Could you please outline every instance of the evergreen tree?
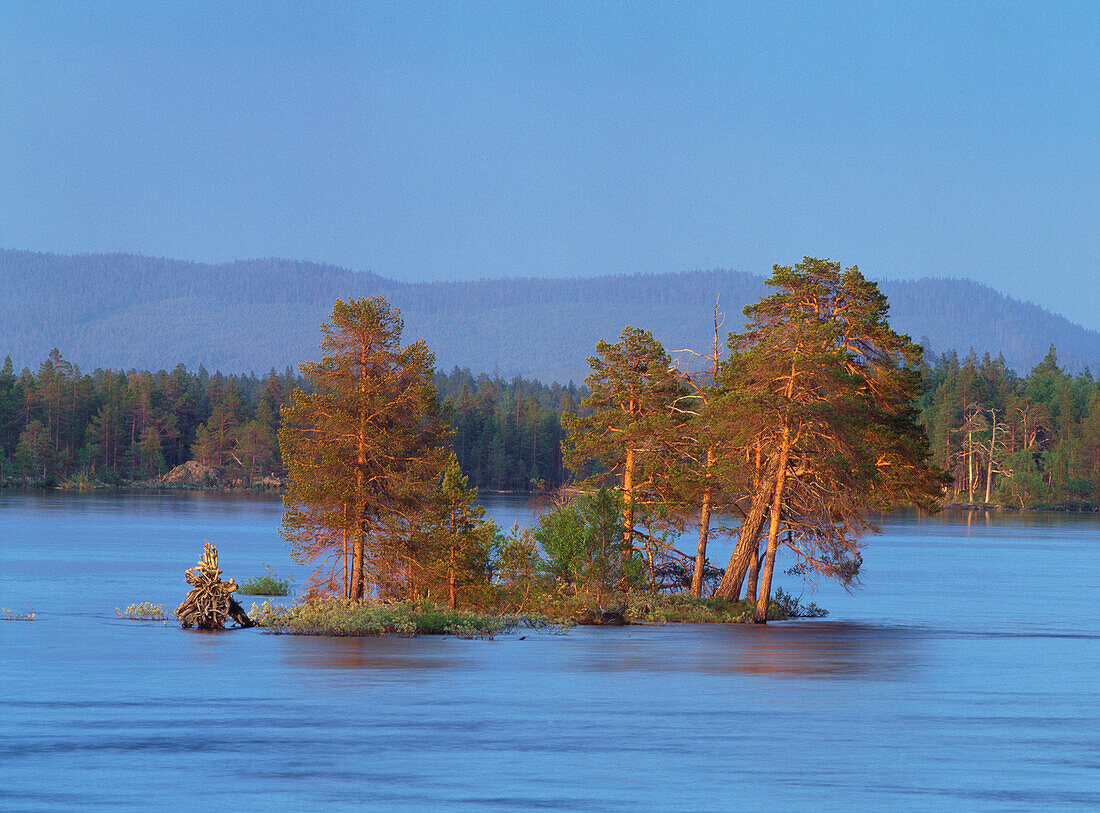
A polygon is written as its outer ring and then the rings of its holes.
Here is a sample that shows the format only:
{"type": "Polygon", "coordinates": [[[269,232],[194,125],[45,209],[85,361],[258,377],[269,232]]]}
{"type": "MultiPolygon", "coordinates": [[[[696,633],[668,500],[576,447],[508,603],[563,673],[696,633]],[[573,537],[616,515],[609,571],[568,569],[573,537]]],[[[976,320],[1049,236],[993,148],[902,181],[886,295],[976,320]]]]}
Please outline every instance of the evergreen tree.
{"type": "Polygon", "coordinates": [[[592,480],[617,479],[623,498],[622,549],[624,558],[629,557],[635,533],[635,516],[640,494],[653,487],[664,474],[668,458],[659,448],[674,423],[672,404],[684,391],[667,353],[649,331],[628,327],[623,329],[619,342],[612,344],[602,341],[597,344],[597,354],[587,360],[592,372],[585,380],[590,392],[581,402],[581,413],[563,415],[563,424],[567,431],[566,463],[575,473],[583,474],[590,461],[596,461],[601,470],[592,480]]]}
{"type": "Polygon", "coordinates": [[[312,392],[296,389],[289,405],[284,408],[280,444],[289,479],[284,499],[283,531],[298,561],[312,561],[323,555],[346,553],[347,538],[351,538],[349,598],[362,601],[369,580],[377,589],[402,578],[401,569],[408,556],[399,546],[409,544],[395,529],[412,527],[429,502],[445,458],[442,444],[449,441],[432,380],[432,355],[423,342],[401,347],[402,320],[383,298],[336,301],[330,322],[321,325],[323,360],[300,365],[312,392]]]}
{"type": "MultiPolygon", "coordinates": [[[[808,571],[848,581],[858,575],[860,534],[870,528],[869,513],[909,502],[932,508],[942,485],[942,476],[929,463],[928,444],[912,404],[919,390],[919,348],[888,327],[886,298],[853,267],[844,271],[837,262],[808,258],[794,267],[776,267],[768,284],[778,292],[746,308],[747,331],[730,338],[731,358],[723,370],[727,388],[736,393],[749,435],[766,462],[765,475],[756,483],[755,502],[767,502],[768,528],[754,619],[764,624],[781,528],[787,533],[784,541],[808,571]]],[[[756,560],[759,528],[747,523],[738,543],[756,560]]],[[[734,577],[741,566],[736,550],[725,575],[734,577]]]]}
{"type": "Polygon", "coordinates": [[[457,608],[460,594],[467,600],[463,603],[476,603],[487,588],[490,580],[490,556],[498,531],[495,524],[485,521],[485,509],[477,503],[477,489],[471,486],[459,467],[457,456],[452,453],[447,461],[436,490],[413,531],[413,542],[411,548],[413,571],[421,593],[445,595],[451,609],[457,608]]]}

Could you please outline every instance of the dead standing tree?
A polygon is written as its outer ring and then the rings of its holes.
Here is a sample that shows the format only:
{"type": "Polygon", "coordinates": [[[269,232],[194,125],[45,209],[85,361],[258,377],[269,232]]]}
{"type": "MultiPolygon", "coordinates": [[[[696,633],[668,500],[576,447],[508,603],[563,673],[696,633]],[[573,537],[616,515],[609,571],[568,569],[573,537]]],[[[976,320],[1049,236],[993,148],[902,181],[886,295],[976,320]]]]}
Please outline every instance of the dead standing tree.
{"type": "Polygon", "coordinates": [[[196,627],[200,629],[224,629],[227,618],[231,618],[242,627],[255,626],[243,609],[230,595],[239,588],[233,580],[223,582],[220,578],[222,572],[218,567],[217,551],[210,543],[206,543],[203,556],[198,565],[185,571],[185,579],[192,588],[185,600],[176,610],[176,615],[184,628],[196,627]]]}

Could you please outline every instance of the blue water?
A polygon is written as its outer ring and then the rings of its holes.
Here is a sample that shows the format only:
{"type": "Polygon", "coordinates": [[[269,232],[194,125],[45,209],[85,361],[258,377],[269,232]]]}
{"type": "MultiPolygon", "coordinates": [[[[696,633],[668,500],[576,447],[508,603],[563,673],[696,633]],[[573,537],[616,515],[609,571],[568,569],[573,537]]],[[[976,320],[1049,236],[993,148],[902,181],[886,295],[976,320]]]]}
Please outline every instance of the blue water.
{"type": "MultiPolygon", "coordinates": [[[[262,572],[263,561],[303,582],[308,571],[292,564],[277,532],[280,507],[275,499],[203,494],[83,495],[0,491],[0,607],[37,614],[35,622],[0,621],[0,810],[241,809],[544,810],[978,810],[1096,809],[1100,804],[1100,522],[1096,516],[1021,514],[889,518],[864,552],[864,586],[851,595],[832,585],[803,596],[831,609],[829,619],[758,626],[683,625],[573,630],[564,635],[529,634],[482,641],[451,639],[331,639],[266,635],[254,630],[206,633],[118,619],[114,609],[145,600],[172,609],[187,594],[182,571],[196,562],[205,539],[218,546],[222,568],[239,582],[262,572]]],[[[488,508],[503,525],[530,517],[521,501],[495,498],[488,508]]],[[[779,578],[790,593],[802,590],[797,580],[779,578]]]]}

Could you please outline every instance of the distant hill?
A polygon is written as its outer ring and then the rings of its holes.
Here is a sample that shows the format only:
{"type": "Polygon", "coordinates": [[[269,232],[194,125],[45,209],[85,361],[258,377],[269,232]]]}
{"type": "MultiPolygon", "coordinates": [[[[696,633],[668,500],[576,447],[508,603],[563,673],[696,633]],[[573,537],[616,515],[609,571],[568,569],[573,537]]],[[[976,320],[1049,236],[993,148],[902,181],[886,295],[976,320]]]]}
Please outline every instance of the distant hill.
{"type": "MultiPolygon", "coordinates": [[[[510,279],[438,283],[404,283],[330,266],[287,260],[259,260],[210,265],[121,254],[67,256],[0,249],[0,358],[9,353],[18,367],[39,365],[53,346],[83,368],[162,368],[182,364],[227,372],[262,372],[319,357],[319,323],[329,315],[335,298],[381,294],[402,310],[408,340],[425,338],[436,353],[440,370],[458,365],[482,372],[579,383],[588,370],[584,361],[600,338],[614,340],[626,324],[649,328],[674,356],[682,348],[705,349],[713,334],[712,321],[716,295],[727,318],[722,333],[742,327],[741,308],[766,291],[762,276],[723,270],[582,279],[510,279]]],[[[989,287],[966,280],[923,279],[880,283],[891,304],[891,325],[938,350],[1003,352],[1009,366],[1024,374],[1055,344],[1061,363],[1072,371],[1100,368],[1100,332],[1087,330],[1036,306],[1005,297],[989,287]]]]}

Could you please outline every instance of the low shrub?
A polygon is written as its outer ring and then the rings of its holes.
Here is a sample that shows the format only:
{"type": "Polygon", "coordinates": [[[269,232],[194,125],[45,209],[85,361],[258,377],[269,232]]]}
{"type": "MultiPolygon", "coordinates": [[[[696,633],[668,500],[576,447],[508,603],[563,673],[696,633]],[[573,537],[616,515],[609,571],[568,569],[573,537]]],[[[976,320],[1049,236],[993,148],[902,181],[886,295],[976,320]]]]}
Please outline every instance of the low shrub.
{"type": "Polygon", "coordinates": [[[732,603],[717,599],[700,599],[687,594],[658,594],[638,594],[630,597],[627,609],[630,620],[634,622],[665,623],[745,623],[752,620],[754,608],[752,604],[743,601],[732,603]]]}
{"type": "Polygon", "coordinates": [[[773,594],[768,613],[768,620],[785,620],[795,618],[822,618],[828,616],[828,611],[819,607],[813,602],[806,605],[801,604],[799,598],[794,597],[784,591],[781,587],[777,587],[773,594]]]}
{"type": "Polygon", "coordinates": [[[278,596],[286,596],[290,594],[293,583],[293,577],[279,578],[268,563],[264,563],[264,567],[267,571],[266,575],[257,576],[244,582],[239,588],[238,592],[243,595],[278,596]]]}
{"type": "Polygon", "coordinates": [[[341,599],[322,599],[281,606],[268,602],[252,606],[249,614],[254,623],[268,633],[343,636],[381,636],[450,635],[466,638],[489,638],[521,628],[554,627],[546,620],[535,616],[513,615],[497,615],[450,609],[422,601],[393,604],[360,603],[341,599]]]}
{"type": "Polygon", "coordinates": [[[34,610],[32,609],[25,613],[14,612],[7,608],[2,608],[0,611],[0,620],[7,621],[34,621],[36,617],[34,610]]]}
{"type": "MultiPolygon", "coordinates": [[[[567,623],[584,625],[650,623],[752,623],[756,604],[745,601],[730,603],[717,599],[697,599],[688,594],[637,590],[624,592],[581,593],[574,595],[563,592],[533,592],[523,596],[523,607],[530,612],[567,623]]],[[[804,605],[778,588],[769,604],[768,621],[825,617],[828,612],[814,604],[804,605]]],[[[517,607],[518,599],[512,592],[502,590],[496,595],[498,606],[511,609],[517,607]]]]}
{"type": "Polygon", "coordinates": [[[154,605],[150,603],[143,603],[139,604],[130,604],[124,611],[116,607],[116,615],[129,620],[142,621],[161,621],[166,622],[169,616],[165,611],[163,605],[154,605]]]}

